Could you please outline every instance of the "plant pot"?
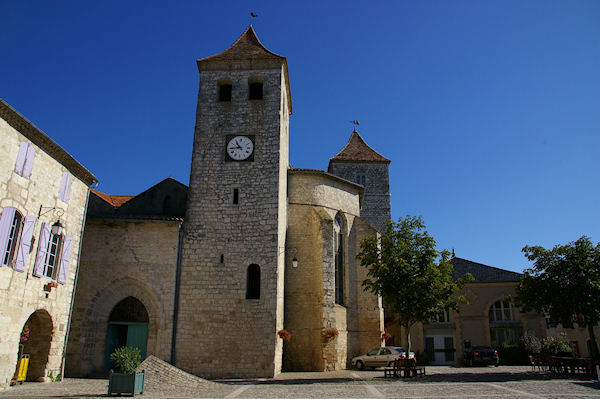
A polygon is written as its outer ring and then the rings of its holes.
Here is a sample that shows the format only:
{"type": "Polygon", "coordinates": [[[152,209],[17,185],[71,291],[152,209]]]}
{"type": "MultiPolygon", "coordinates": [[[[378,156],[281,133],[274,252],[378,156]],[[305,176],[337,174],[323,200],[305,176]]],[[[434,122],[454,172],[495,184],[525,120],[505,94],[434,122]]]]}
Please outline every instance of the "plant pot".
{"type": "Polygon", "coordinates": [[[145,376],[145,371],[138,373],[138,372],[131,374],[116,373],[111,370],[109,376],[108,395],[110,396],[114,394],[129,394],[132,396],[143,393],[144,380],[145,376]]]}

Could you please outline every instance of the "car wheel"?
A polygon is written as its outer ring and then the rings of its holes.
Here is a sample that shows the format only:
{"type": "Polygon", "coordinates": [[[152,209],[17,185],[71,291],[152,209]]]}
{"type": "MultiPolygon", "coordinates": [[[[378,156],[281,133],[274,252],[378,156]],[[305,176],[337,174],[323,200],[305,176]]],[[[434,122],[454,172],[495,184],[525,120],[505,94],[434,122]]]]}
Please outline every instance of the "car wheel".
{"type": "Polygon", "coordinates": [[[363,362],[359,360],[356,364],[356,368],[359,370],[363,370],[364,368],[364,364],[363,362]]]}
{"type": "Polygon", "coordinates": [[[497,363],[496,362],[495,367],[499,367],[499,364],[497,363]]]}

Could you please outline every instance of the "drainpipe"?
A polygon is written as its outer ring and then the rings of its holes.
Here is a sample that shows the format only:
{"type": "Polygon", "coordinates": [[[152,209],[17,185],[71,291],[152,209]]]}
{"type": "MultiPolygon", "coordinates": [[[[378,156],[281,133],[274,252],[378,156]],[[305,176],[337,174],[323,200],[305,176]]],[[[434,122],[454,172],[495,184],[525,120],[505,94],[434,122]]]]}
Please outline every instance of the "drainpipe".
{"type": "Polygon", "coordinates": [[[174,298],[173,319],[172,328],[171,351],[171,364],[174,365],[176,364],[176,336],[178,320],[178,314],[180,291],[181,270],[182,250],[183,234],[182,221],[178,225],[179,229],[177,257],[176,264],[175,289],[174,298]]]}
{"type": "Polygon", "coordinates": [[[95,181],[89,187],[87,193],[85,206],[82,221],[78,252],[77,259],[77,265],[74,282],[70,305],[64,344],[62,356],[60,378],[61,376],[61,382],[64,381],[64,373],[66,353],[68,341],[70,330],[72,313],[74,305],[74,301],[76,290],[79,270],[83,237],[84,232],[90,193],[90,189],[97,187],[98,183],[99,182],[95,181]]]}

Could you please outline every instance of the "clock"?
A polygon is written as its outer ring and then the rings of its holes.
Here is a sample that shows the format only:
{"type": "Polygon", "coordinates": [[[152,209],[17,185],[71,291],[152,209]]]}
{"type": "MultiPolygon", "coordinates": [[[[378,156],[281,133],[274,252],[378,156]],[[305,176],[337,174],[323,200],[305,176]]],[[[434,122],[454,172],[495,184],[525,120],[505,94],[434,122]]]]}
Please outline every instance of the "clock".
{"type": "Polygon", "coordinates": [[[226,153],[228,156],[229,160],[238,161],[253,160],[254,147],[253,136],[245,136],[239,135],[237,136],[228,136],[227,140],[226,149],[226,153]]]}

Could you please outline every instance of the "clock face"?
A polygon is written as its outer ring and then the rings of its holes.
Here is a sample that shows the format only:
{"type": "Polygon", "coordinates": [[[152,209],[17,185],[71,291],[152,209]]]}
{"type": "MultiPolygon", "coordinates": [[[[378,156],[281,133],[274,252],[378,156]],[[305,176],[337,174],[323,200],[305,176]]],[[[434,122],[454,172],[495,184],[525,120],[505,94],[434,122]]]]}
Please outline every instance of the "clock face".
{"type": "Polygon", "coordinates": [[[248,159],[253,153],[254,148],[254,144],[250,137],[246,136],[235,136],[228,141],[226,150],[229,157],[233,160],[240,161],[248,159]]]}

